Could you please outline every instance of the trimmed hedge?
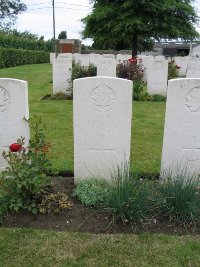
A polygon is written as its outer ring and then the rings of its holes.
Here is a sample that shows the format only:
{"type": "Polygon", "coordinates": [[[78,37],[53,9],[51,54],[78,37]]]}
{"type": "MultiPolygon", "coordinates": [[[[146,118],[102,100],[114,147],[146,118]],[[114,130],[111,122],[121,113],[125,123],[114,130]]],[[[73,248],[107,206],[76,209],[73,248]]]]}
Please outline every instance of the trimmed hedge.
{"type": "Polygon", "coordinates": [[[28,38],[18,37],[11,34],[4,34],[0,33],[0,47],[8,48],[21,49],[29,50],[44,51],[48,52],[52,51],[53,47],[53,41],[51,40],[46,41],[44,40],[36,40],[28,38]]]}
{"type": "Polygon", "coordinates": [[[49,63],[50,59],[49,60],[50,57],[48,52],[40,51],[35,51],[19,49],[15,49],[3,48],[0,47],[0,68],[6,68],[11,67],[28,64],[34,64],[45,63],[49,63]]]}

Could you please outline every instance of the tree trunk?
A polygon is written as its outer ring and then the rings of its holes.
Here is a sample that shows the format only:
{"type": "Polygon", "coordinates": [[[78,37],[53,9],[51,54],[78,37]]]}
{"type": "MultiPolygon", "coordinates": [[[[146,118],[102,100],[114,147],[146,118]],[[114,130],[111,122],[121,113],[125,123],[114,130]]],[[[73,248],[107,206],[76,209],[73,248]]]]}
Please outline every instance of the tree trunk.
{"type": "Polygon", "coordinates": [[[137,33],[133,33],[132,36],[132,58],[136,57],[137,56],[138,48],[138,34],[137,33]]]}

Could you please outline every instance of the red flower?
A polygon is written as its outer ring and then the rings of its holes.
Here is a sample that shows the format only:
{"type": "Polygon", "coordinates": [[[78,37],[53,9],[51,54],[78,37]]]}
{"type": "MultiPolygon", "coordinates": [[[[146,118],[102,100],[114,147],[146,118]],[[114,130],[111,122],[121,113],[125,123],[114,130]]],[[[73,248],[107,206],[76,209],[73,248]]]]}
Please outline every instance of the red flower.
{"type": "Polygon", "coordinates": [[[18,143],[14,143],[10,145],[9,148],[11,152],[18,152],[20,149],[21,151],[22,145],[18,143]]]}
{"type": "Polygon", "coordinates": [[[176,65],[176,69],[180,69],[181,67],[178,65],[176,65]]]}
{"type": "Polygon", "coordinates": [[[129,62],[133,63],[137,63],[137,57],[132,58],[128,59],[129,62]]]}

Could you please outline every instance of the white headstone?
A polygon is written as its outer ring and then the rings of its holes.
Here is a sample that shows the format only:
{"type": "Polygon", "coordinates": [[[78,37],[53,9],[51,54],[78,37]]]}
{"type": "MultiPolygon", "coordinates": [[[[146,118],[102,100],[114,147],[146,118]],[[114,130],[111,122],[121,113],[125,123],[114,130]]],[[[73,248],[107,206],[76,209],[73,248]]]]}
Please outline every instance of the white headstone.
{"type": "Polygon", "coordinates": [[[179,66],[180,68],[178,70],[179,75],[182,76],[186,76],[187,69],[188,63],[188,61],[192,58],[190,57],[184,57],[176,56],[178,57],[174,57],[175,64],[179,66]]]}
{"type": "Polygon", "coordinates": [[[57,56],[57,58],[65,58],[73,60],[72,59],[72,53],[59,53],[57,56]]]}
{"type": "Polygon", "coordinates": [[[188,61],[188,66],[187,71],[186,78],[200,78],[200,58],[190,58],[188,61]]]}
{"type": "Polygon", "coordinates": [[[56,57],[56,53],[50,53],[50,64],[53,64],[53,62],[56,57]]]}
{"type": "Polygon", "coordinates": [[[123,63],[128,61],[129,58],[130,60],[131,56],[132,55],[122,54],[117,54],[116,58],[117,60],[117,64],[123,63]]]}
{"type": "Polygon", "coordinates": [[[75,53],[73,57],[76,63],[78,63],[82,66],[84,66],[88,67],[90,62],[89,61],[89,54],[81,54],[75,53]]]}
{"type": "Polygon", "coordinates": [[[103,54],[102,57],[105,58],[111,58],[115,59],[115,55],[113,54],[103,54]]]}
{"type": "Polygon", "coordinates": [[[98,60],[103,57],[101,56],[103,55],[92,53],[90,54],[89,55],[89,63],[94,65],[97,66],[98,60]]]}
{"type": "Polygon", "coordinates": [[[101,58],[103,59],[99,59],[97,65],[97,76],[101,76],[116,77],[116,59],[110,58],[101,58]]]}
{"type": "Polygon", "coordinates": [[[164,134],[162,156],[162,163],[161,172],[162,174],[168,171],[172,171],[172,175],[176,175],[177,169],[182,170],[186,168],[189,174],[200,170],[200,79],[185,79],[178,79],[170,80],[169,83],[167,97],[167,102],[165,120],[164,134]]]}
{"type": "Polygon", "coordinates": [[[152,95],[153,94],[160,94],[164,96],[166,96],[167,92],[168,71],[168,61],[166,60],[159,60],[153,59],[155,60],[149,60],[148,64],[147,75],[147,92],[152,95]]]}
{"type": "Polygon", "coordinates": [[[53,94],[60,92],[66,93],[67,94],[71,94],[71,89],[70,91],[71,82],[72,64],[72,60],[67,58],[58,58],[54,60],[53,65],[53,94]]]}
{"type": "Polygon", "coordinates": [[[147,76],[148,72],[149,60],[154,59],[153,56],[138,55],[138,64],[141,64],[142,68],[144,72],[143,73],[143,81],[146,82],[147,82],[147,76]]]}
{"type": "Polygon", "coordinates": [[[78,79],[74,81],[73,88],[73,107],[74,129],[74,175],[75,183],[77,183],[81,180],[92,176],[105,178],[109,180],[111,177],[111,172],[116,171],[118,165],[121,166],[125,161],[129,162],[130,154],[131,126],[132,108],[132,82],[124,79],[105,77],[92,77],[90,78],[78,79]]]}
{"type": "Polygon", "coordinates": [[[2,151],[8,151],[11,144],[16,143],[21,136],[25,138],[25,147],[28,147],[30,137],[29,126],[28,122],[24,119],[29,119],[28,93],[28,86],[26,81],[18,80],[14,79],[0,78],[0,170],[2,170],[8,165],[2,156],[2,151]]]}

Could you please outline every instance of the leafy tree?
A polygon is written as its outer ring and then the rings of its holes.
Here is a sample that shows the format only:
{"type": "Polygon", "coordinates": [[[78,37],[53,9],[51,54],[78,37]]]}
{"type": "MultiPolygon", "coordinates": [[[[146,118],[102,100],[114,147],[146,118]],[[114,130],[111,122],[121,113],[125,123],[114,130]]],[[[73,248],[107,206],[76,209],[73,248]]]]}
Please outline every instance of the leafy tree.
{"type": "Polygon", "coordinates": [[[152,42],[155,38],[157,40],[164,39],[168,40],[178,38],[186,39],[195,38],[198,34],[194,26],[197,23],[198,19],[197,13],[192,5],[193,0],[116,0],[90,0],[94,3],[92,13],[81,20],[84,24],[84,29],[82,33],[84,38],[93,38],[95,45],[103,49],[114,48],[118,50],[123,49],[131,48],[133,57],[137,55],[138,50],[142,50],[152,46],[152,42]]]}
{"type": "Polygon", "coordinates": [[[67,32],[65,31],[61,31],[58,36],[58,39],[67,39],[67,32]]]}
{"type": "Polygon", "coordinates": [[[15,21],[17,17],[17,15],[26,10],[26,5],[20,2],[20,0],[0,0],[0,28],[10,28],[11,25],[14,24],[15,21]]]}

